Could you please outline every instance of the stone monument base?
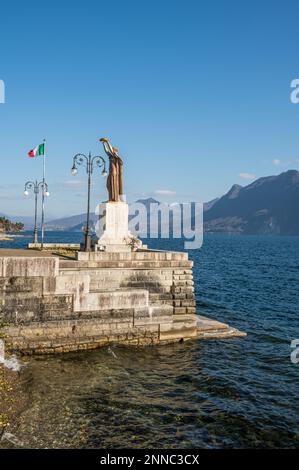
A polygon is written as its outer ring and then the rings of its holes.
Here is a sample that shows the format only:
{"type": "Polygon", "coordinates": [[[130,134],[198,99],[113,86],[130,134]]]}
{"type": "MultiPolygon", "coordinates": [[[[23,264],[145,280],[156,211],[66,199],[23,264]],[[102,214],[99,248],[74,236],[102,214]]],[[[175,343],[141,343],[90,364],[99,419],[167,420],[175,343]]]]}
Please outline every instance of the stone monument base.
{"type": "Polygon", "coordinates": [[[95,246],[95,251],[120,252],[129,252],[142,247],[142,242],[131,234],[128,227],[129,213],[128,205],[125,201],[114,202],[110,201],[99,204],[96,215],[99,215],[99,220],[96,225],[96,232],[99,238],[95,246]]]}

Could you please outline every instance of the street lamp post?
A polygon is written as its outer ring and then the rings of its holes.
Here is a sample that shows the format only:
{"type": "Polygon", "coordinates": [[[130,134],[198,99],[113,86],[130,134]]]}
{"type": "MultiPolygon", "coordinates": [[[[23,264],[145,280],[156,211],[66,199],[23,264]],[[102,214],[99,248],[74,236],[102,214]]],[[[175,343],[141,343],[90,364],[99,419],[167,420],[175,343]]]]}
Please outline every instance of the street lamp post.
{"type": "Polygon", "coordinates": [[[85,231],[84,251],[88,252],[91,251],[91,245],[90,222],[90,203],[91,181],[91,176],[93,172],[94,167],[96,166],[100,168],[103,167],[102,176],[107,176],[106,168],[106,164],[104,158],[100,156],[92,156],[90,152],[89,152],[88,156],[80,153],[76,154],[73,158],[73,165],[71,170],[73,177],[78,173],[77,165],[81,165],[85,166],[88,177],[88,184],[87,207],[87,215],[85,231]]]}
{"type": "Polygon", "coordinates": [[[34,226],[33,239],[33,243],[37,244],[38,242],[37,220],[38,195],[40,191],[40,188],[43,192],[44,196],[49,196],[48,187],[47,183],[43,181],[39,182],[35,181],[29,181],[25,183],[24,193],[25,197],[29,195],[29,190],[33,190],[35,198],[35,207],[34,226]]]}

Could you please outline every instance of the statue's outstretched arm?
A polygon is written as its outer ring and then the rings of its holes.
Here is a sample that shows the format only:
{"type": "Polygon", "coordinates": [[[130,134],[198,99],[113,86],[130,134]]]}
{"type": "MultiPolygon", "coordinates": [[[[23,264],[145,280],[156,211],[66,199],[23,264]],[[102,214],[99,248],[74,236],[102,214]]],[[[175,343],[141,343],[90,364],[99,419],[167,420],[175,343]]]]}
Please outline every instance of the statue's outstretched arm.
{"type": "Polygon", "coordinates": [[[114,154],[114,152],[113,148],[110,143],[108,139],[104,138],[101,138],[100,140],[102,143],[105,151],[107,155],[112,154],[114,154]]]}
{"type": "Polygon", "coordinates": [[[106,154],[109,156],[111,155],[111,152],[109,151],[109,147],[108,147],[106,142],[103,142],[103,146],[106,154]]]}

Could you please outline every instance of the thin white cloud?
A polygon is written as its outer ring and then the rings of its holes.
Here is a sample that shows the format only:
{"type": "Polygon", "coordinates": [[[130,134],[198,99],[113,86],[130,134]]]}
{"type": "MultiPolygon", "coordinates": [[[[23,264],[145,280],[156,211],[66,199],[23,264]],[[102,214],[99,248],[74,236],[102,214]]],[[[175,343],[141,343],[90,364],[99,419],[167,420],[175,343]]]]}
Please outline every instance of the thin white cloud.
{"type": "Polygon", "coordinates": [[[280,166],[281,164],[281,160],[277,159],[273,159],[272,162],[273,165],[276,166],[280,166]]]}
{"type": "MultiPolygon", "coordinates": [[[[71,180],[60,181],[53,183],[49,183],[49,186],[58,190],[68,190],[72,191],[81,189],[87,189],[87,180],[73,178],[75,179],[71,180]]],[[[98,184],[94,181],[91,182],[91,187],[96,187],[98,184]]]]}
{"type": "Polygon", "coordinates": [[[154,191],[155,196],[156,195],[163,196],[172,196],[176,195],[176,192],[168,189],[158,189],[154,191]]]}
{"type": "Polygon", "coordinates": [[[62,183],[65,186],[72,187],[77,186],[75,187],[82,186],[84,185],[84,181],[79,179],[72,179],[74,180],[69,180],[62,183]]]}
{"type": "MultiPolygon", "coordinates": [[[[26,199],[22,192],[19,194],[14,194],[16,195],[10,194],[0,194],[0,198],[2,202],[2,200],[13,201],[18,201],[22,199],[26,199]]],[[[2,209],[1,207],[1,211],[2,213],[2,209]]]]}
{"type": "Polygon", "coordinates": [[[256,176],[254,174],[248,173],[244,172],[246,173],[239,173],[239,177],[246,180],[251,180],[256,179],[256,176]]]}

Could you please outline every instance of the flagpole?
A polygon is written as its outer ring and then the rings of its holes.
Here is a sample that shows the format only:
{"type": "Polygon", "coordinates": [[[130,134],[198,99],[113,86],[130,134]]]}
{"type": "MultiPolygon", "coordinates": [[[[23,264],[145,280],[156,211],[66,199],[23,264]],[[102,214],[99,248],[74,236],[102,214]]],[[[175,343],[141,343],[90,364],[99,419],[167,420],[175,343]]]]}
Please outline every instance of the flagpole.
{"type": "Polygon", "coordinates": [[[43,250],[44,240],[44,231],[45,211],[45,169],[46,149],[46,141],[44,138],[43,143],[44,143],[43,162],[43,176],[42,195],[42,209],[41,228],[41,250],[43,250]]]}

